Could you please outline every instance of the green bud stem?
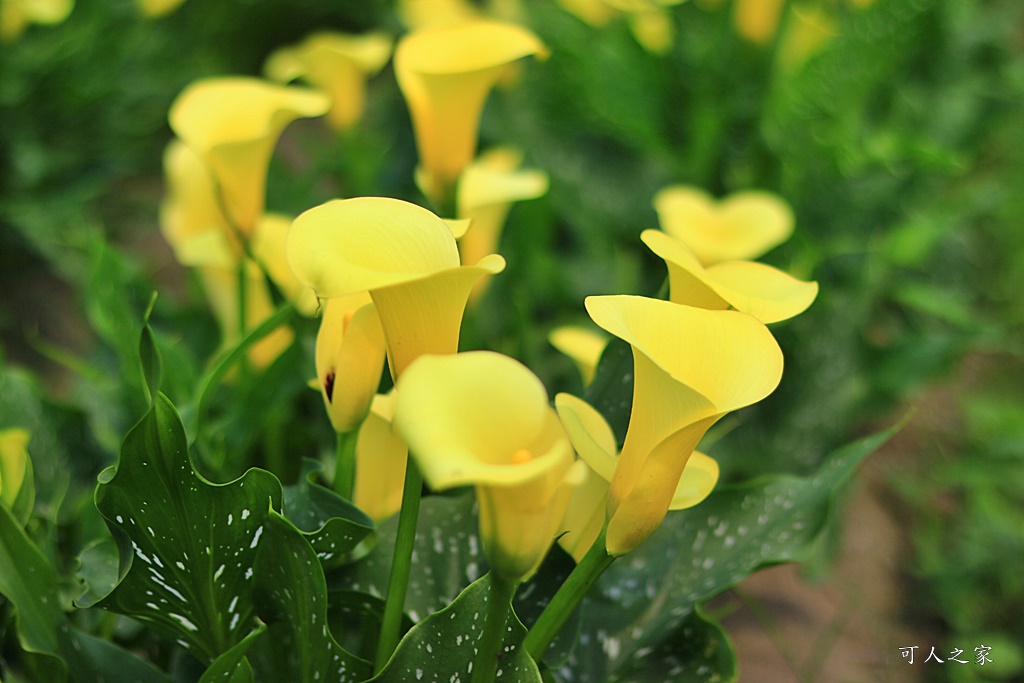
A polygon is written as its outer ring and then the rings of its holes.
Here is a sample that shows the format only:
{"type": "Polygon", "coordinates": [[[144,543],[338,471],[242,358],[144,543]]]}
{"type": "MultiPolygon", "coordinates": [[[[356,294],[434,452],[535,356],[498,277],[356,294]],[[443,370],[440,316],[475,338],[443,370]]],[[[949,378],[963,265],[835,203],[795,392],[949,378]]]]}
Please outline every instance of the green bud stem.
{"type": "Polygon", "coordinates": [[[508,618],[511,610],[511,602],[520,582],[509,580],[492,571],[485,626],[479,641],[477,654],[473,667],[471,683],[493,683],[496,673],[507,629],[508,618]]]}
{"type": "Polygon", "coordinates": [[[553,640],[577,607],[590,588],[614,560],[615,556],[608,555],[605,545],[605,537],[606,529],[602,530],[595,542],[567,578],[547,605],[524,639],[523,646],[535,661],[539,663],[553,640]]]}
{"type": "Polygon", "coordinates": [[[402,501],[392,564],[374,669],[376,674],[387,664],[401,637],[401,625],[412,562],[412,557],[422,490],[422,476],[414,460],[410,456],[407,462],[402,501]]]}
{"type": "Polygon", "coordinates": [[[345,500],[352,501],[356,472],[356,447],[358,439],[359,428],[357,427],[349,432],[336,432],[336,451],[335,470],[333,486],[335,492],[345,500]]]}

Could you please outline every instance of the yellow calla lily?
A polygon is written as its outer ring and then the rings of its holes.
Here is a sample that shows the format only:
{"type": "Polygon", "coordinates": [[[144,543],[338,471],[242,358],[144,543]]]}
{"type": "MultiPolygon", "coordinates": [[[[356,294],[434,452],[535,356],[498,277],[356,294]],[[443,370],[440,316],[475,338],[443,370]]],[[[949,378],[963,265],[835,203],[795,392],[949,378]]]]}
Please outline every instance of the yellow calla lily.
{"type": "Polygon", "coordinates": [[[548,340],[554,347],[574,361],[581,374],[584,386],[589,385],[593,378],[601,356],[606,348],[608,339],[604,334],[587,327],[569,325],[556,328],[548,335],[548,340]]]}
{"type": "Polygon", "coordinates": [[[461,266],[454,235],[447,223],[424,208],[394,198],[364,197],[330,202],[302,213],[292,225],[287,244],[288,260],[299,279],[324,299],[368,290],[377,309],[384,330],[391,370],[396,379],[415,358],[423,354],[454,354],[457,350],[461,321],[471,289],[482,275],[500,272],[506,263],[497,253],[486,256],[474,265],[461,266]]]}
{"type": "MultiPolygon", "coordinates": [[[[590,475],[585,483],[574,493],[566,519],[567,533],[559,539],[561,546],[579,561],[596,539],[606,519],[610,483],[613,479],[619,456],[613,432],[601,414],[586,402],[574,396],[562,393],[556,396],[555,403],[559,416],[576,451],[588,466],[590,475]]],[[[669,510],[685,509],[700,503],[711,493],[718,479],[718,465],[713,459],[698,451],[693,451],[687,460],[668,506],[669,510]]]]}
{"type": "MultiPolygon", "coordinates": [[[[244,259],[244,250],[220,209],[213,178],[200,157],[180,140],[174,140],[168,146],[163,157],[169,192],[160,209],[160,229],[182,265],[196,268],[210,304],[221,328],[225,346],[232,346],[240,340],[238,271],[244,259]]],[[[315,295],[299,282],[284,259],[286,236],[291,219],[277,214],[266,214],[257,221],[250,244],[253,254],[264,264],[273,280],[285,295],[295,301],[297,309],[309,316],[318,306],[315,295]]],[[[249,262],[246,269],[246,331],[258,325],[275,312],[273,302],[263,274],[256,264],[249,262]]],[[[264,367],[274,360],[293,340],[292,332],[282,327],[261,340],[250,351],[249,356],[256,366],[264,367]]]]}
{"type": "MultiPolygon", "coordinates": [[[[198,266],[197,270],[208,300],[221,327],[223,347],[230,348],[238,344],[242,337],[239,327],[239,275],[237,269],[212,266],[198,266]]],[[[250,330],[262,323],[276,311],[265,278],[255,264],[250,262],[246,272],[245,297],[245,330],[250,330]]],[[[268,366],[290,346],[294,338],[294,334],[290,327],[279,327],[250,347],[248,356],[255,367],[260,368],[268,366]]]]}
{"type": "Polygon", "coordinates": [[[817,282],[804,282],[768,265],[747,261],[727,262],[704,268],[697,259],[680,241],[659,230],[646,230],[641,235],[641,240],[657,255],[666,261],[670,279],[670,300],[676,303],[715,310],[732,308],[751,315],[766,324],[788,319],[806,310],[818,295],[817,282]]]}
{"type": "Polygon", "coordinates": [[[479,18],[481,14],[475,5],[467,0],[398,0],[398,15],[403,25],[412,30],[421,30],[433,27],[441,26],[479,18]]]}
{"type": "Polygon", "coordinates": [[[169,114],[170,126],[179,137],[194,150],[209,167],[219,188],[225,209],[236,227],[243,235],[251,235],[264,208],[267,170],[272,152],[283,129],[296,118],[324,115],[329,107],[329,99],[321,93],[306,89],[276,85],[255,78],[225,77],[198,81],[185,88],[172,104],[169,114]]]}
{"type": "Polygon", "coordinates": [[[159,17],[170,13],[183,4],[184,0],[137,0],[136,3],[140,12],[147,16],[154,17],[159,17]]]}
{"type": "Polygon", "coordinates": [[[266,273],[277,286],[286,299],[293,302],[299,312],[307,316],[314,316],[321,305],[314,292],[298,280],[287,261],[286,253],[287,237],[293,218],[282,214],[269,213],[262,216],[257,223],[251,243],[252,254],[266,270],[266,273]]]}
{"type": "Polygon", "coordinates": [[[401,506],[408,449],[406,443],[393,429],[393,421],[396,404],[396,395],[394,391],[386,395],[374,396],[370,412],[360,428],[356,449],[357,459],[353,503],[362,510],[376,522],[382,521],[398,512],[401,506]]]}
{"type": "Polygon", "coordinates": [[[287,83],[300,77],[312,86],[328,94],[332,103],[327,116],[329,122],[337,130],[348,130],[361,119],[365,106],[366,80],[379,72],[389,59],[392,48],[392,39],[384,33],[376,32],[363,35],[323,32],[312,35],[297,46],[281,49],[272,54],[265,65],[265,74],[273,81],[287,83]]]}
{"type": "Polygon", "coordinates": [[[27,477],[31,477],[31,465],[27,449],[30,436],[28,431],[18,428],[13,428],[0,431],[0,505],[12,509],[25,483],[27,477]]]}
{"type": "MultiPolygon", "coordinates": [[[[497,148],[482,154],[477,160],[466,167],[459,179],[457,195],[457,215],[461,218],[470,220],[468,231],[459,241],[459,249],[463,263],[475,263],[496,249],[508,214],[514,202],[537,198],[546,193],[548,188],[548,176],[540,170],[520,170],[521,154],[508,148],[497,148]]],[[[473,297],[479,296],[483,292],[482,283],[474,289],[473,297]]]]}
{"type": "Polygon", "coordinates": [[[790,8],[788,24],[777,57],[779,65],[785,69],[793,70],[798,68],[818,51],[838,33],[835,20],[823,8],[816,6],[799,7],[795,5],[790,8]]]}
{"type": "Polygon", "coordinates": [[[19,37],[29,23],[45,24],[50,25],[63,22],[71,12],[74,6],[73,0],[0,0],[0,38],[7,40],[12,40],[19,37]]]}
{"type": "Polygon", "coordinates": [[[325,300],[320,328],[316,344],[316,360],[318,383],[332,425],[337,432],[348,432],[356,428],[366,417],[379,385],[385,357],[385,343],[379,317],[368,293],[362,292],[351,295],[325,300]]]}
{"type": "Polygon", "coordinates": [[[470,484],[475,486],[479,505],[481,538],[492,569],[511,581],[521,581],[535,571],[560,530],[573,489],[582,482],[585,470],[573,457],[572,448],[539,379],[518,361],[494,352],[478,351],[446,356],[421,356],[397,381],[397,405],[394,424],[408,445],[429,486],[439,490],[470,484]]]}
{"type": "Polygon", "coordinates": [[[737,32],[751,42],[762,45],[767,44],[775,35],[785,0],[735,0],[733,12],[733,19],[737,32]]]}
{"type": "Polygon", "coordinates": [[[217,264],[222,267],[229,267],[241,259],[242,249],[231,230],[218,201],[215,181],[207,166],[199,155],[181,140],[174,139],[166,146],[163,162],[168,192],[160,208],[160,225],[163,236],[172,248],[179,263],[189,266],[217,264]]]}
{"type": "Polygon", "coordinates": [[[606,25],[616,14],[613,8],[602,0],[557,0],[557,4],[570,13],[592,26],[599,27],[606,25]]]}
{"type": "Polygon", "coordinates": [[[609,490],[609,521],[606,549],[617,556],[635,548],[656,530],[672,502],[679,480],[704,432],[725,414],[760,400],[773,391],[781,379],[783,361],[781,351],[768,329],[751,316],[735,311],[713,311],[635,296],[589,296],[585,304],[593,320],[605,330],[631,344],[634,358],[634,396],[629,427],[609,490]]]}
{"type": "Polygon", "coordinates": [[[664,188],[655,195],[654,204],[662,230],[680,240],[698,259],[702,265],[708,266],[725,261],[739,261],[755,259],[787,239],[792,234],[794,221],[792,211],[784,201],[772,194],[760,191],[737,192],[718,202],[699,188],[676,185],[664,188]]]}
{"type": "Polygon", "coordinates": [[[510,64],[527,56],[545,54],[545,47],[535,35],[520,26],[484,20],[471,20],[417,31],[401,39],[395,52],[394,65],[397,80],[410,110],[420,156],[420,179],[425,193],[441,205],[449,200],[460,173],[473,158],[477,144],[479,121],[487,95],[510,64]]]}

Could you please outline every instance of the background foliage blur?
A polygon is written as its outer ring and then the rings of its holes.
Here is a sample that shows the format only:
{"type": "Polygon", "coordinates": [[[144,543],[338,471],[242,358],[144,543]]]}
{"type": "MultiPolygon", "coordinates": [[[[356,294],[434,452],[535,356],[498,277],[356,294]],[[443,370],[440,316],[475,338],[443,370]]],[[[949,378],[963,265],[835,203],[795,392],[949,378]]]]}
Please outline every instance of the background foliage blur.
{"type": "MultiPolygon", "coordinates": [[[[662,53],[639,44],[637,24],[615,13],[597,27],[551,2],[494,3],[528,25],[551,47],[550,59],[521,73],[521,87],[495,93],[484,115],[482,145],[513,143],[524,150],[527,164],[550,174],[550,193],[514,209],[500,249],[510,266],[494,280],[464,345],[494,348],[524,360],[552,391],[580,389],[572,364],[552,349],[545,336],[557,324],[585,322],[582,299],[591,294],[659,291],[664,267],[636,238],[657,223],[650,198],[669,183],[693,183],[719,195],[746,187],[772,190],[793,203],[797,236],[765,259],[822,288],[810,311],[775,330],[788,357],[784,383],[769,400],[717,430],[724,481],[773,472],[809,473],[832,448],[915,405],[925,387],[946,383],[955,399],[958,414],[942,432],[924,434],[908,477],[891,482],[905,508],[913,547],[914,620],[935,620],[951,638],[990,643],[1002,658],[992,669],[934,667],[934,680],[1024,680],[1024,585],[1018,580],[1024,549],[1024,353],[1022,346],[1024,255],[1024,7],[1016,0],[905,0],[789,2],[767,29],[742,24],[745,1],[694,2],[663,9],[674,38],[662,53]]],[[[165,374],[171,399],[183,398],[218,347],[217,329],[197,286],[174,262],[156,227],[169,104],[185,85],[201,76],[260,73],[270,52],[320,29],[402,32],[395,6],[383,0],[344,3],[315,0],[190,0],[165,16],[147,16],[128,0],[80,0],[62,24],[27,25],[0,45],[0,425],[31,428],[40,502],[51,502],[50,535],[79,514],[88,518],[95,473],[113,461],[121,437],[135,417],[137,333],[152,290],[161,292],[152,319],[170,371],[165,374]]],[[[268,207],[293,214],[331,198],[373,193],[415,199],[415,148],[408,117],[389,66],[371,81],[367,114],[357,131],[337,139],[321,121],[300,121],[287,131],[271,167],[268,207]]],[[[224,439],[210,450],[271,459],[270,450],[330,441],[317,396],[300,381],[312,368],[310,345],[296,346],[272,366],[260,387],[239,387],[236,412],[217,415],[224,439]],[[296,418],[310,426],[286,445],[278,428],[296,418]],[[261,432],[252,430],[251,414],[259,409],[261,432]]],[[[49,549],[57,558],[78,549],[71,538],[49,549]]]]}

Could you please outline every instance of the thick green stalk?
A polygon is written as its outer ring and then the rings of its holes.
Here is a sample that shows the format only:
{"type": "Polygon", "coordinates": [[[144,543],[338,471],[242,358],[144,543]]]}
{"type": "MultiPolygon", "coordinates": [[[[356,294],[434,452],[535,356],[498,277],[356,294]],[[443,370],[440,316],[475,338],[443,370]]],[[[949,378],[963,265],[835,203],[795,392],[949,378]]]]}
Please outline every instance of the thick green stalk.
{"type": "Polygon", "coordinates": [[[478,651],[473,667],[471,683],[493,683],[496,674],[504,640],[507,630],[506,626],[511,608],[511,602],[519,583],[504,578],[492,571],[486,620],[483,632],[478,643],[478,651]]]}
{"type": "Polygon", "coordinates": [[[609,555],[605,547],[605,529],[601,533],[583,558],[566,579],[536,621],[524,640],[523,646],[536,662],[540,662],[554,638],[577,607],[592,585],[614,560],[614,556],[609,555]]]}
{"type": "Polygon", "coordinates": [[[412,554],[416,531],[422,487],[422,476],[414,460],[409,456],[407,463],[400,515],[384,613],[381,624],[381,628],[375,665],[375,674],[383,668],[396,648],[401,636],[400,631],[412,560],[412,554]]]}
{"type": "Polygon", "coordinates": [[[334,483],[334,490],[340,497],[352,502],[356,471],[356,447],[358,439],[359,428],[357,427],[349,432],[336,432],[336,453],[334,483]]]}

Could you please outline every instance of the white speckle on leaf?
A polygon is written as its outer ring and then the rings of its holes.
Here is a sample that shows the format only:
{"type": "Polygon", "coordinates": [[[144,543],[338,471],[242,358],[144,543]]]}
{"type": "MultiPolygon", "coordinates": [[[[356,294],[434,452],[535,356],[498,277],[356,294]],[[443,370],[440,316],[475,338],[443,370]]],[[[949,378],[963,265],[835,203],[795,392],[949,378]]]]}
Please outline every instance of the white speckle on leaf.
{"type": "Polygon", "coordinates": [[[174,613],[169,613],[168,616],[176,620],[180,623],[187,629],[191,631],[196,631],[199,629],[195,624],[185,617],[174,613]]]}

